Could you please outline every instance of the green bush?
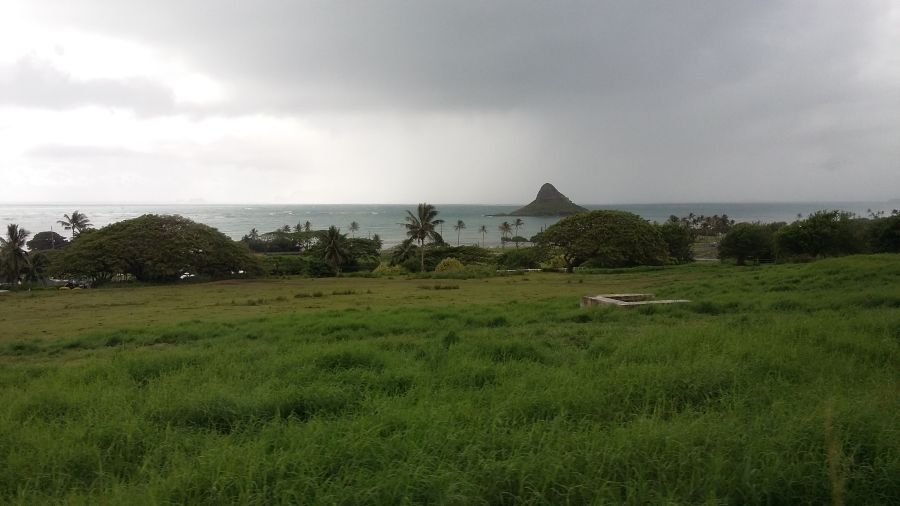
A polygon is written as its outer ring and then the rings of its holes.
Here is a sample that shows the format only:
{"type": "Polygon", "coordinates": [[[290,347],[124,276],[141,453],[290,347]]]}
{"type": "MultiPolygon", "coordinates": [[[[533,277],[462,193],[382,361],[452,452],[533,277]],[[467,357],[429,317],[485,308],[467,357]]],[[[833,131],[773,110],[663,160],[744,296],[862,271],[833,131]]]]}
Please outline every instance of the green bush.
{"type": "MultiPolygon", "coordinates": [[[[431,245],[426,248],[424,262],[426,271],[433,271],[443,258],[453,257],[467,266],[475,264],[494,264],[494,254],[489,250],[476,246],[463,246],[431,245]]],[[[394,248],[391,252],[391,264],[404,266],[409,272],[420,272],[419,251],[418,246],[410,245],[406,248],[401,245],[394,248]]]]}
{"type": "Polygon", "coordinates": [[[498,268],[510,270],[523,269],[532,269],[539,268],[543,254],[543,250],[536,248],[520,248],[506,251],[497,256],[497,262],[498,268]]]}
{"type": "Polygon", "coordinates": [[[405,268],[403,266],[397,265],[392,266],[387,263],[381,262],[373,271],[373,273],[382,276],[397,276],[407,274],[409,271],[405,268]]]}
{"type": "Polygon", "coordinates": [[[435,272],[441,273],[448,272],[457,272],[462,271],[465,267],[461,261],[451,257],[442,259],[435,268],[435,272]]]}

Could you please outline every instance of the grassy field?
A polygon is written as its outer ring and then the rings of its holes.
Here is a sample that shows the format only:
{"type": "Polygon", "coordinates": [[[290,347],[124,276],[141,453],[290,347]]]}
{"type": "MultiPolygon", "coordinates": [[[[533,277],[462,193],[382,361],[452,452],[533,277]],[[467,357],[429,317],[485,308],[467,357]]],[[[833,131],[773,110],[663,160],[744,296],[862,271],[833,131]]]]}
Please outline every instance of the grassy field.
{"type": "Polygon", "coordinates": [[[721,241],[721,237],[711,236],[698,236],[696,241],[693,245],[693,251],[695,258],[703,260],[710,259],[714,259],[718,258],[718,242],[721,241]]]}
{"type": "Polygon", "coordinates": [[[18,504],[224,504],[399,504],[410,503],[467,504],[705,503],[722,504],[898,504],[900,489],[900,256],[880,255],[826,260],[811,264],[738,268],[712,264],[583,275],[537,274],[467,280],[404,279],[287,279],[247,282],[0,294],[0,502],[18,504]],[[577,307],[581,294],[650,290],[660,296],[692,299],[690,304],[629,309],[577,307]]]}

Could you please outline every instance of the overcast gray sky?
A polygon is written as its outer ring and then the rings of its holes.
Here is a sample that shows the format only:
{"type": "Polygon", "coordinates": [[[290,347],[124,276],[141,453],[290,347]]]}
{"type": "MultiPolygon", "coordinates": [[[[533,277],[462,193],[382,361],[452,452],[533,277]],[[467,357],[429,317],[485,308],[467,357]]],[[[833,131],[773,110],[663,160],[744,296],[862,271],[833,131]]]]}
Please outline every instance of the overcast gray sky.
{"type": "Polygon", "coordinates": [[[380,1],[78,0],[0,0],[0,202],[168,202],[198,200],[213,203],[516,203],[529,201],[543,182],[550,181],[578,203],[825,200],[883,200],[900,197],[900,0],[708,1],[380,1]]]}

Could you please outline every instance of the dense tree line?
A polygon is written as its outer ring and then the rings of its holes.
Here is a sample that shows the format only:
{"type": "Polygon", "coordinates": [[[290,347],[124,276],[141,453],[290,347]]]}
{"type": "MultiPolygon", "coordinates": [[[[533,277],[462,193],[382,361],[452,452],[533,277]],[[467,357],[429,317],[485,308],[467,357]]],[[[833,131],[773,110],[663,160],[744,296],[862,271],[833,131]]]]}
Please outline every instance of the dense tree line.
{"type": "MultiPolygon", "coordinates": [[[[370,239],[355,236],[360,226],[351,222],[349,237],[334,226],[324,230],[314,230],[309,222],[260,234],[255,228],[236,243],[217,230],[179,216],[146,215],[94,230],[86,216],[76,210],[60,222],[73,233],[71,241],[53,231],[40,232],[28,241],[30,233],[13,224],[0,239],[0,281],[13,285],[37,283],[51,276],[100,283],[119,278],[161,283],[189,277],[214,278],[271,274],[280,275],[330,276],[350,272],[432,272],[440,265],[454,272],[469,265],[501,270],[558,267],[571,271],[576,267],[622,267],[692,262],[694,243],[698,236],[709,233],[723,234],[718,246],[721,259],[732,259],[739,264],[778,261],[798,261],[858,253],[900,252],[900,211],[888,216],[871,213],[866,219],[842,211],[821,211],[791,223],[735,223],[726,216],[672,218],[661,224],[649,222],[632,213],[617,211],[589,211],[567,217],[527,240],[535,246],[495,251],[476,246],[458,245],[465,224],[459,219],[453,227],[457,234],[457,246],[447,244],[439,231],[443,222],[434,206],[422,204],[408,213],[404,225],[408,239],[385,253],[377,235],[370,239]]],[[[501,235],[507,239],[524,226],[523,220],[500,225],[501,235]]],[[[484,237],[485,225],[478,230],[484,237]]]]}
{"type": "Polygon", "coordinates": [[[862,253],[877,253],[900,252],[900,213],[896,212],[890,216],[873,215],[867,218],[859,217],[847,212],[832,210],[817,212],[790,224],[780,223],[763,224],[759,223],[743,223],[737,225],[725,235],[719,245],[719,256],[723,259],[733,259],[739,264],[773,261],[800,261],[862,253]]]}

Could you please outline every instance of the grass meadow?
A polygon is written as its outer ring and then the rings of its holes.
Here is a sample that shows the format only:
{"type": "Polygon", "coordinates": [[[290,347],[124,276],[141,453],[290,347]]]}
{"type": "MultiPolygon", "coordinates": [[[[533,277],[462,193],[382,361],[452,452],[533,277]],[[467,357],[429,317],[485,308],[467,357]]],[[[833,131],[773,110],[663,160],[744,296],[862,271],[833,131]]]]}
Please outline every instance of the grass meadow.
{"type": "Polygon", "coordinates": [[[814,263],[740,268],[715,264],[569,275],[545,273],[463,280],[362,278],[295,279],[1,294],[0,307],[0,502],[14,504],[639,504],[897,504],[900,500],[900,255],[875,255],[826,260],[814,263]],[[692,299],[688,305],[579,309],[580,295],[647,290],[660,296],[692,299]]]}

